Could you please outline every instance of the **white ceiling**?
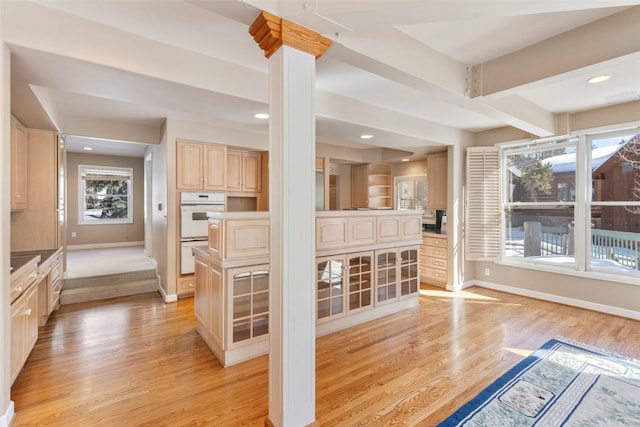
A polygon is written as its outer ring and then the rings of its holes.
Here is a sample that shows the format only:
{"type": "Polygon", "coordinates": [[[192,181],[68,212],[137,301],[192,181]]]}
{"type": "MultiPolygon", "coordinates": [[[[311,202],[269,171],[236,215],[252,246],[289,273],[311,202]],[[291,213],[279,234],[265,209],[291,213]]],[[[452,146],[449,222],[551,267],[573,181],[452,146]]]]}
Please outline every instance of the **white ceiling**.
{"type": "Polygon", "coordinates": [[[317,142],[346,146],[391,148],[415,153],[416,158],[437,147],[472,141],[475,132],[512,126],[537,136],[549,136],[554,114],[573,113],[640,99],[640,1],[596,0],[483,1],[317,0],[302,1],[228,0],[206,1],[0,1],[1,36],[11,49],[11,110],[27,127],[55,129],[66,135],[69,151],[93,145],[93,153],[142,156],[146,143],[158,143],[166,117],[267,135],[267,123],[253,118],[253,113],[268,110],[268,61],[247,31],[259,11],[257,5],[327,36],[335,42],[317,62],[317,142]],[[502,82],[488,73],[503,62],[513,64],[531,64],[503,79],[505,87],[476,96],[472,92],[472,66],[483,69],[483,89],[502,82]],[[592,85],[585,81],[597,73],[612,75],[608,82],[592,85]],[[358,138],[362,132],[375,135],[366,142],[358,138]],[[544,42],[552,39],[555,51],[544,42]]]}

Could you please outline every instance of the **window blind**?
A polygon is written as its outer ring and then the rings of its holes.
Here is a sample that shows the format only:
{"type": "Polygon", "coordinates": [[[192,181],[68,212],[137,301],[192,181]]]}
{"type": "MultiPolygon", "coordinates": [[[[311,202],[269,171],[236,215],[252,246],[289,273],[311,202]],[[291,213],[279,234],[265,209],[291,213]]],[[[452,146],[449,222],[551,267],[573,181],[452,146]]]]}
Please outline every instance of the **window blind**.
{"type": "Polygon", "coordinates": [[[500,231],[501,221],[500,198],[500,156],[499,149],[495,147],[472,147],[467,149],[466,176],[466,223],[465,256],[466,260],[490,260],[497,259],[500,254],[500,231]]]}

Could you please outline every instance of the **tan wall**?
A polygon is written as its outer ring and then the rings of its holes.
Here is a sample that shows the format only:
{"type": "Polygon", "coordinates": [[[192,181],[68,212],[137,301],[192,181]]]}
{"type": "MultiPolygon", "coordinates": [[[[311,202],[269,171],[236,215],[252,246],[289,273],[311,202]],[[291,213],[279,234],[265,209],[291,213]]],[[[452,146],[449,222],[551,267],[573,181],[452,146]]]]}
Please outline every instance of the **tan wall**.
{"type": "Polygon", "coordinates": [[[144,242],[144,163],[143,158],[108,156],[68,152],[67,157],[68,190],[67,199],[67,242],[69,246],[82,245],[121,243],[130,242],[144,242]],[[133,223],[129,224],[84,225],[78,225],[78,165],[125,167],[133,168],[133,223]],[[76,237],[72,237],[72,232],[76,232],[76,237]]]}

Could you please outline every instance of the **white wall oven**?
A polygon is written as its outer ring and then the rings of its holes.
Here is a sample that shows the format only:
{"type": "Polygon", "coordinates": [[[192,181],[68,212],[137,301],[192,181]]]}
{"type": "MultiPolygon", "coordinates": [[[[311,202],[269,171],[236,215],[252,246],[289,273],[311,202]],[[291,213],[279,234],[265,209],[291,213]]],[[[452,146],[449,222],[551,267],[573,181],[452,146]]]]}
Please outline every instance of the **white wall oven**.
{"type": "Polygon", "coordinates": [[[180,208],[180,238],[181,242],[180,259],[180,275],[191,274],[194,272],[194,258],[192,252],[192,247],[206,245],[208,233],[208,212],[224,212],[226,196],[225,192],[182,192],[180,196],[181,201],[180,208]]]}

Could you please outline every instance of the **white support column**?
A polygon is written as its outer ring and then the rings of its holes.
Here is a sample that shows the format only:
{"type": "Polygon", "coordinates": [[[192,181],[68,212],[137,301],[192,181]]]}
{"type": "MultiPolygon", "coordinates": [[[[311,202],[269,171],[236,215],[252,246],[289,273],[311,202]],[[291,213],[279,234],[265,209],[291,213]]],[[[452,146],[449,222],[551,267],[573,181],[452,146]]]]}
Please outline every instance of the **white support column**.
{"type": "Polygon", "coordinates": [[[315,127],[313,93],[315,84],[315,57],[285,45],[270,57],[271,96],[270,101],[270,131],[269,170],[271,222],[270,271],[271,281],[270,290],[269,419],[275,427],[304,426],[315,423],[315,311],[314,307],[315,199],[315,127]]]}
{"type": "Polygon", "coordinates": [[[305,28],[263,11],[248,30],[270,60],[270,95],[269,204],[271,213],[270,264],[270,282],[269,415],[265,422],[265,426],[282,427],[300,427],[316,425],[315,416],[315,164],[315,59],[322,55],[330,45],[331,41],[305,28]]]}

